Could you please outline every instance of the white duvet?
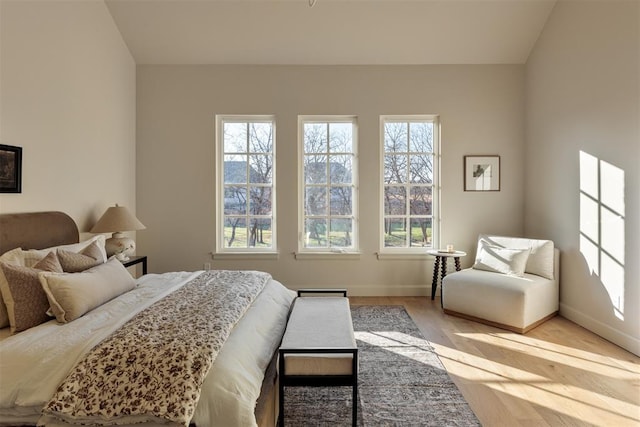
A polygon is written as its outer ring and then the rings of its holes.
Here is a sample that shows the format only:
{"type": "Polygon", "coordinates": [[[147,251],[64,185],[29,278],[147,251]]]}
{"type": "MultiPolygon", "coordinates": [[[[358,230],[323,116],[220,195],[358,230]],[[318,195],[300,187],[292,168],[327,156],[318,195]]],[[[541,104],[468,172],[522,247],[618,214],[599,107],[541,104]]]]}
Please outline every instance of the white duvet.
{"type": "MultiPolygon", "coordinates": [[[[51,420],[41,417],[40,411],[73,366],[85,353],[137,313],[194,278],[199,272],[175,272],[157,275],[152,274],[141,277],[136,288],[101,306],[69,324],[60,324],[53,320],[0,341],[0,425],[41,423],[52,426],[51,420]]],[[[264,372],[282,336],[289,307],[295,295],[278,282],[271,280],[234,329],[219,354],[205,380],[193,420],[199,427],[216,426],[256,426],[254,410],[259,395],[264,372]]]]}

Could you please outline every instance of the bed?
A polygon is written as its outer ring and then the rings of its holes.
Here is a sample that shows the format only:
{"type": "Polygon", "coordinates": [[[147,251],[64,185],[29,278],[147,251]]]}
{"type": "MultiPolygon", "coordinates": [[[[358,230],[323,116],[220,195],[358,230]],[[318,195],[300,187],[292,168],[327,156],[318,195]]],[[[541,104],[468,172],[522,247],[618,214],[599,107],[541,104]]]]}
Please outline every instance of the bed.
{"type": "MultiPolygon", "coordinates": [[[[49,314],[56,317],[21,331],[11,331],[20,323],[16,303],[11,326],[0,329],[0,425],[67,425],[81,422],[95,424],[97,415],[102,425],[118,424],[179,425],[194,424],[198,426],[273,426],[277,417],[275,355],[283,334],[290,306],[295,294],[263,272],[177,272],[144,275],[131,284],[127,278],[118,279],[124,268],[104,255],[104,260],[91,268],[71,273],[36,272],[48,298],[49,314]],[[126,365],[143,364],[146,351],[126,345],[123,337],[151,335],[179,316],[188,316],[192,310],[196,315],[216,319],[236,315],[229,322],[228,333],[220,343],[204,344],[190,332],[182,334],[192,339],[197,347],[188,371],[176,369],[180,379],[157,379],[162,386],[148,387],[147,395],[157,399],[156,406],[163,402],[160,389],[192,390],[192,384],[181,379],[202,371],[198,392],[171,392],[168,398],[194,396],[193,411],[180,418],[158,416],[156,412],[141,417],[129,410],[118,410],[123,394],[132,393],[127,384],[137,384],[140,375],[113,371],[119,357],[126,365]],[[87,418],[57,410],[79,395],[88,403],[92,400],[75,388],[84,381],[103,393],[98,405],[113,416],[103,416],[103,412],[92,413],[87,403],[87,418]],[[83,313],[85,301],[71,306],[60,297],[62,290],[80,289],[84,292],[92,286],[100,286],[96,293],[106,292],[105,302],[88,304],[89,309],[83,313]],[[209,290],[218,287],[223,294],[216,294],[215,301],[182,307],[185,293],[193,289],[209,290]],[[214,360],[209,369],[201,368],[200,359],[208,349],[213,353],[214,360]],[[230,303],[224,298],[245,299],[250,302],[246,308],[234,302],[230,303]],[[103,392],[114,385],[103,382],[112,380],[117,387],[107,400],[103,392]],[[109,379],[91,377],[94,371],[109,372],[109,379]],[[235,314],[214,312],[222,306],[231,306],[235,314]],[[82,288],[57,287],[60,283],[70,286],[81,284],[82,288]],[[120,281],[131,289],[119,292],[120,281]],[[255,289],[241,281],[259,283],[255,289]],[[113,281],[113,285],[100,284],[103,279],[113,281]]],[[[57,247],[58,261],[63,264],[63,255],[68,257],[64,271],[82,260],[90,248],[100,247],[100,236],[80,243],[77,226],[71,218],[60,212],[0,214],[0,260],[6,281],[12,270],[5,265],[16,262],[17,253],[24,264],[28,254],[44,255],[42,249],[57,247]]],[[[173,347],[195,348],[175,339],[169,341],[173,347]]],[[[159,350],[152,355],[151,367],[163,353],[159,350]]],[[[188,329],[189,322],[180,317],[181,329],[188,329]]],[[[175,356],[175,360],[191,358],[190,354],[175,356]]],[[[193,322],[201,329],[209,332],[197,322],[193,322]]],[[[216,322],[211,328],[220,329],[216,322]]]]}

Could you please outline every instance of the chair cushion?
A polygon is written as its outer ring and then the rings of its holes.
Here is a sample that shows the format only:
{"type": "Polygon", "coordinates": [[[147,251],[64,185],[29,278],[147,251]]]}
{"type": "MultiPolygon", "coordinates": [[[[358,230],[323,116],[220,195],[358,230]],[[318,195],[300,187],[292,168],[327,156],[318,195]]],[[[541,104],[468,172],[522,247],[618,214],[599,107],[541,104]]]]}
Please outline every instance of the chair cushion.
{"type": "Polygon", "coordinates": [[[467,269],[449,274],[443,280],[442,292],[443,304],[444,309],[519,328],[524,328],[558,310],[558,286],[556,281],[547,279],[537,275],[526,273],[521,277],[473,269],[467,269]]]}

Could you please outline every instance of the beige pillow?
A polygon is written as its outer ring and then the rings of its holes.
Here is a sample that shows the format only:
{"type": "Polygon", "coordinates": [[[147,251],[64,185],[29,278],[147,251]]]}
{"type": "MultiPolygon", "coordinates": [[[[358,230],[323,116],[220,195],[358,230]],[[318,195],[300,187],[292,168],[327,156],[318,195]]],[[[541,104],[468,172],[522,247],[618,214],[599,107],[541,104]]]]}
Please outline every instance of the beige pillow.
{"type": "Polygon", "coordinates": [[[53,313],[59,322],[66,323],[76,319],[93,309],[130,290],[135,287],[135,281],[120,261],[115,258],[80,273],[48,273],[44,272],[39,274],[39,279],[46,294],[53,313]]]}
{"type": "Polygon", "coordinates": [[[72,252],[58,248],[57,252],[60,263],[64,272],[72,273],[81,272],[104,262],[96,242],[94,242],[79,253],[72,252]]]}
{"type": "Polygon", "coordinates": [[[15,248],[6,252],[0,256],[0,262],[4,262],[10,264],[16,265],[20,265],[24,266],[24,257],[23,253],[24,251],[20,248],[15,248]]]}
{"type": "MultiPolygon", "coordinates": [[[[105,247],[105,235],[98,235],[80,243],[58,246],[40,250],[23,250],[20,248],[15,248],[5,253],[0,256],[0,261],[9,264],[21,266],[33,267],[39,262],[48,254],[60,248],[72,252],[83,252],[84,254],[105,262],[107,259],[105,247]]],[[[4,297],[0,296],[0,328],[10,326],[8,311],[4,299],[4,297]]],[[[6,286],[6,279],[0,267],[0,289],[6,286]]]]}
{"type": "Polygon", "coordinates": [[[511,249],[481,244],[475,262],[472,268],[482,270],[523,277],[530,251],[529,249],[511,249]]]}
{"type": "MultiPolygon", "coordinates": [[[[17,265],[24,265],[24,262],[21,248],[16,248],[4,253],[0,257],[0,261],[8,264],[17,265]]],[[[7,308],[4,299],[0,292],[0,328],[4,328],[10,325],[7,308]]],[[[0,268],[0,289],[7,286],[6,278],[3,273],[2,268],[0,268]]]]}
{"type": "Polygon", "coordinates": [[[56,254],[51,252],[32,268],[4,263],[0,263],[6,282],[0,290],[6,303],[10,325],[12,333],[20,332],[40,324],[50,319],[46,313],[49,308],[49,303],[40,283],[38,274],[43,271],[62,273],[62,269],[57,259],[56,254]]]}
{"type": "MultiPolygon", "coordinates": [[[[0,328],[4,328],[10,325],[9,321],[8,312],[8,311],[5,303],[3,298],[2,298],[0,293],[0,328]]],[[[2,276],[2,279],[0,279],[0,282],[5,281],[6,281],[0,267],[0,276],[2,276]]]]}
{"type": "Polygon", "coordinates": [[[105,235],[100,235],[79,243],[59,246],[38,250],[30,250],[22,251],[23,265],[31,267],[35,264],[50,252],[54,252],[60,249],[71,252],[80,253],[89,246],[94,243],[97,245],[101,255],[100,258],[102,262],[106,262],[107,258],[105,247],[105,235]]]}

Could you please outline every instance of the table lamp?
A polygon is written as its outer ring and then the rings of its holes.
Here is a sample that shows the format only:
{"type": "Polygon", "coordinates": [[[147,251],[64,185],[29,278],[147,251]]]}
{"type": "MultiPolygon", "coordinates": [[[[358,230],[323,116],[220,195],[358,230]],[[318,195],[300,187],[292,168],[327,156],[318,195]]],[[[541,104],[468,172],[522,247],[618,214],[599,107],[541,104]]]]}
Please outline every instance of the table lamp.
{"type": "Polygon", "coordinates": [[[106,240],[105,245],[106,252],[108,257],[115,255],[120,261],[126,261],[135,251],[135,244],[134,240],[124,235],[123,231],[131,231],[145,229],[146,227],[125,207],[117,204],[113,207],[109,207],[90,231],[92,233],[104,233],[113,232],[112,237],[106,240]]]}

